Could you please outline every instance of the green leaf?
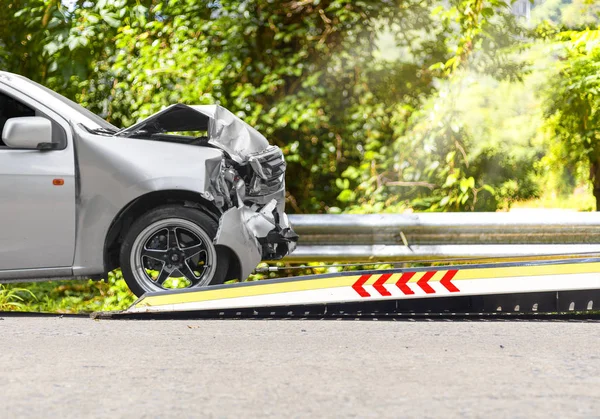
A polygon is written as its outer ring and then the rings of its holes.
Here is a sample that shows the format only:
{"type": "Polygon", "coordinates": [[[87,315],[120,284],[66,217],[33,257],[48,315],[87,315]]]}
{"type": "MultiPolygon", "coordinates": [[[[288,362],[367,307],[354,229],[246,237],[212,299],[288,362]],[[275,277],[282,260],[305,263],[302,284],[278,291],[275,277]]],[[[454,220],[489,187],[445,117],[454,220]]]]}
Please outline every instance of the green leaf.
{"type": "Polygon", "coordinates": [[[116,17],[116,16],[108,14],[104,14],[101,16],[104,21],[114,28],[119,28],[121,24],[121,23],[116,17]]]}
{"type": "Polygon", "coordinates": [[[356,196],[355,192],[347,189],[345,190],[344,190],[338,195],[337,199],[342,202],[350,202],[355,200],[356,196]]]}

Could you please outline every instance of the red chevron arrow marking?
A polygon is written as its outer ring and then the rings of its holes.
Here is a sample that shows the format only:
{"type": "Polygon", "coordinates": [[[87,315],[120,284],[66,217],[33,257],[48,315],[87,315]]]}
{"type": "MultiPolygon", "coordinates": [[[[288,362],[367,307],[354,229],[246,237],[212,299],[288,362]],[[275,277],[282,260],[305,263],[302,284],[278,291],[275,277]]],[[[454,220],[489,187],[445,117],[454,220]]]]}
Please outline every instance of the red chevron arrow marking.
{"type": "MultiPolygon", "coordinates": [[[[396,285],[404,295],[411,295],[415,293],[407,284],[417,272],[404,272],[396,283],[396,285]]],[[[426,271],[416,283],[426,294],[434,294],[436,291],[430,286],[429,282],[433,276],[438,272],[436,271],[426,271]]],[[[385,288],[385,284],[393,274],[381,274],[372,287],[382,296],[391,296],[391,293],[385,288]]],[[[450,292],[457,292],[461,291],[451,282],[458,270],[447,270],[440,281],[440,284],[446,288],[450,292]]],[[[362,297],[369,297],[371,296],[364,288],[365,283],[370,279],[372,275],[367,274],[360,277],[351,287],[362,297]]]]}
{"type": "Polygon", "coordinates": [[[446,273],[440,281],[440,284],[444,286],[448,291],[453,292],[459,292],[459,289],[451,282],[457,272],[457,270],[450,270],[446,272],[446,273]]]}
{"type": "Polygon", "coordinates": [[[434,276],[437,271],[427,271],[422,277],[422,278],[417,281],[418,286],[426,292],[424,293],[430,294],[435,293],[435,291],[428,283],[429,280],[434,276]]]}
{"type": "Polygon", "coordinates": [[[362,297],[370,297],[370,295],[363,287],[363,286],[366,282],[372,275],[363,275],[359,277],[359,278],[352,286],[353,289],[362,297]]]}
{"type": "Polygon", "coordinates": [[[385,282],[393,275],[391,274],[384,274],[379,277],[379,278],[373,285],[374,289],[378,292],[383,296],[391,296],[391,294],[384,286],[385,282]]]}
{"type": "Polygon", "coordinates": [[[406,272],[401,275],[400,279],[396,282],[396,286],[406,295],[409,295],[414,294],[414,291],[409,288],[411,287],[408,287],[407,283],[415,274],[415,272],[406,272]]]}

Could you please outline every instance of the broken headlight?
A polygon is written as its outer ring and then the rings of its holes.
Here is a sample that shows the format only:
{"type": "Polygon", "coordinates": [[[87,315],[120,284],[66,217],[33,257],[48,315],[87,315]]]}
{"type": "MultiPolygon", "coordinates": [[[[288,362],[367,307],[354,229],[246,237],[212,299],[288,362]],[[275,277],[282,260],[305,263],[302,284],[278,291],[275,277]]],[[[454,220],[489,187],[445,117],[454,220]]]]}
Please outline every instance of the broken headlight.
{"type": "Polygon", "coordinates": [[[282,151],[277,146],[271,146],[264,151],[249,156],[249,163],[253,170],[247,186],[247,195],[251,197],[256,197],[269,195],[278,191],[283,187],[286,165],[282,151]]]}

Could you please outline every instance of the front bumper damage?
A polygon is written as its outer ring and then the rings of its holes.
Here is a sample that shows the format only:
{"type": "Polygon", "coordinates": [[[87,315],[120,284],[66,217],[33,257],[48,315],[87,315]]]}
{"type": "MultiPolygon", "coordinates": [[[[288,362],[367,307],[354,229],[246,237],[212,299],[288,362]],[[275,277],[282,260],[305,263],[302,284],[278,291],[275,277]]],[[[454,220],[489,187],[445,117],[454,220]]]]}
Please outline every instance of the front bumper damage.
{"type": "Polygon", "coordinates": [[[278,203],[274,200],[257,213],[248,207],[232,208],[226,211],[220,219],[218,232],[214,240],[214,244],[229,247],[236,255],[240,263],[240,279],[246,279],[262,260],[275,260],[281,258],[295,249],[298,237],[290,227],[285,214],[284,213],[285,223],[276,224],[274,212],[268,212],[278,203]]]}
{"type": "Polygon", "coordinates": [[[284,211],[285,203],[285,162],[281,150],[277,147],[272,146],[263,151],[252,154],[245,166],[235,165],[224,160],[218,175],[212,178],[213,194],[224,197],[224,212],[219,223],[219,229],[214,244],[229,247],[236,255],[240,263],[240,279],[246,279],[262,260],[277,260],[292,252],[295,248],[298,237],[291,227],[287,216],[284,211]]]}

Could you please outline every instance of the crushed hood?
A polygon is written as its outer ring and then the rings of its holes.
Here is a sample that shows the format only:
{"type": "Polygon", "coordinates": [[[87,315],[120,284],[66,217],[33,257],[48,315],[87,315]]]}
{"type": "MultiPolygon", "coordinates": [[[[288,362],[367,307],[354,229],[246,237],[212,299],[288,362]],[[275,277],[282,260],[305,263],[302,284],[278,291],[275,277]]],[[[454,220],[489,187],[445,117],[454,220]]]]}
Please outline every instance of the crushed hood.
{"type": "Polygon", "coordinates": [[[114,135],[127,137],[136,136],[149,136],[156,134],[172,133],[190,131],[207,131],[209,143],[227,152],[233,160],[239,163],[246,161],[251,154],[263,151],[270,145],[262,134],[225,108],[218,105],[200,105],[190,106],[182,104],[176,104],[168,107],[132,126],[122,130],[114,135]]]}

